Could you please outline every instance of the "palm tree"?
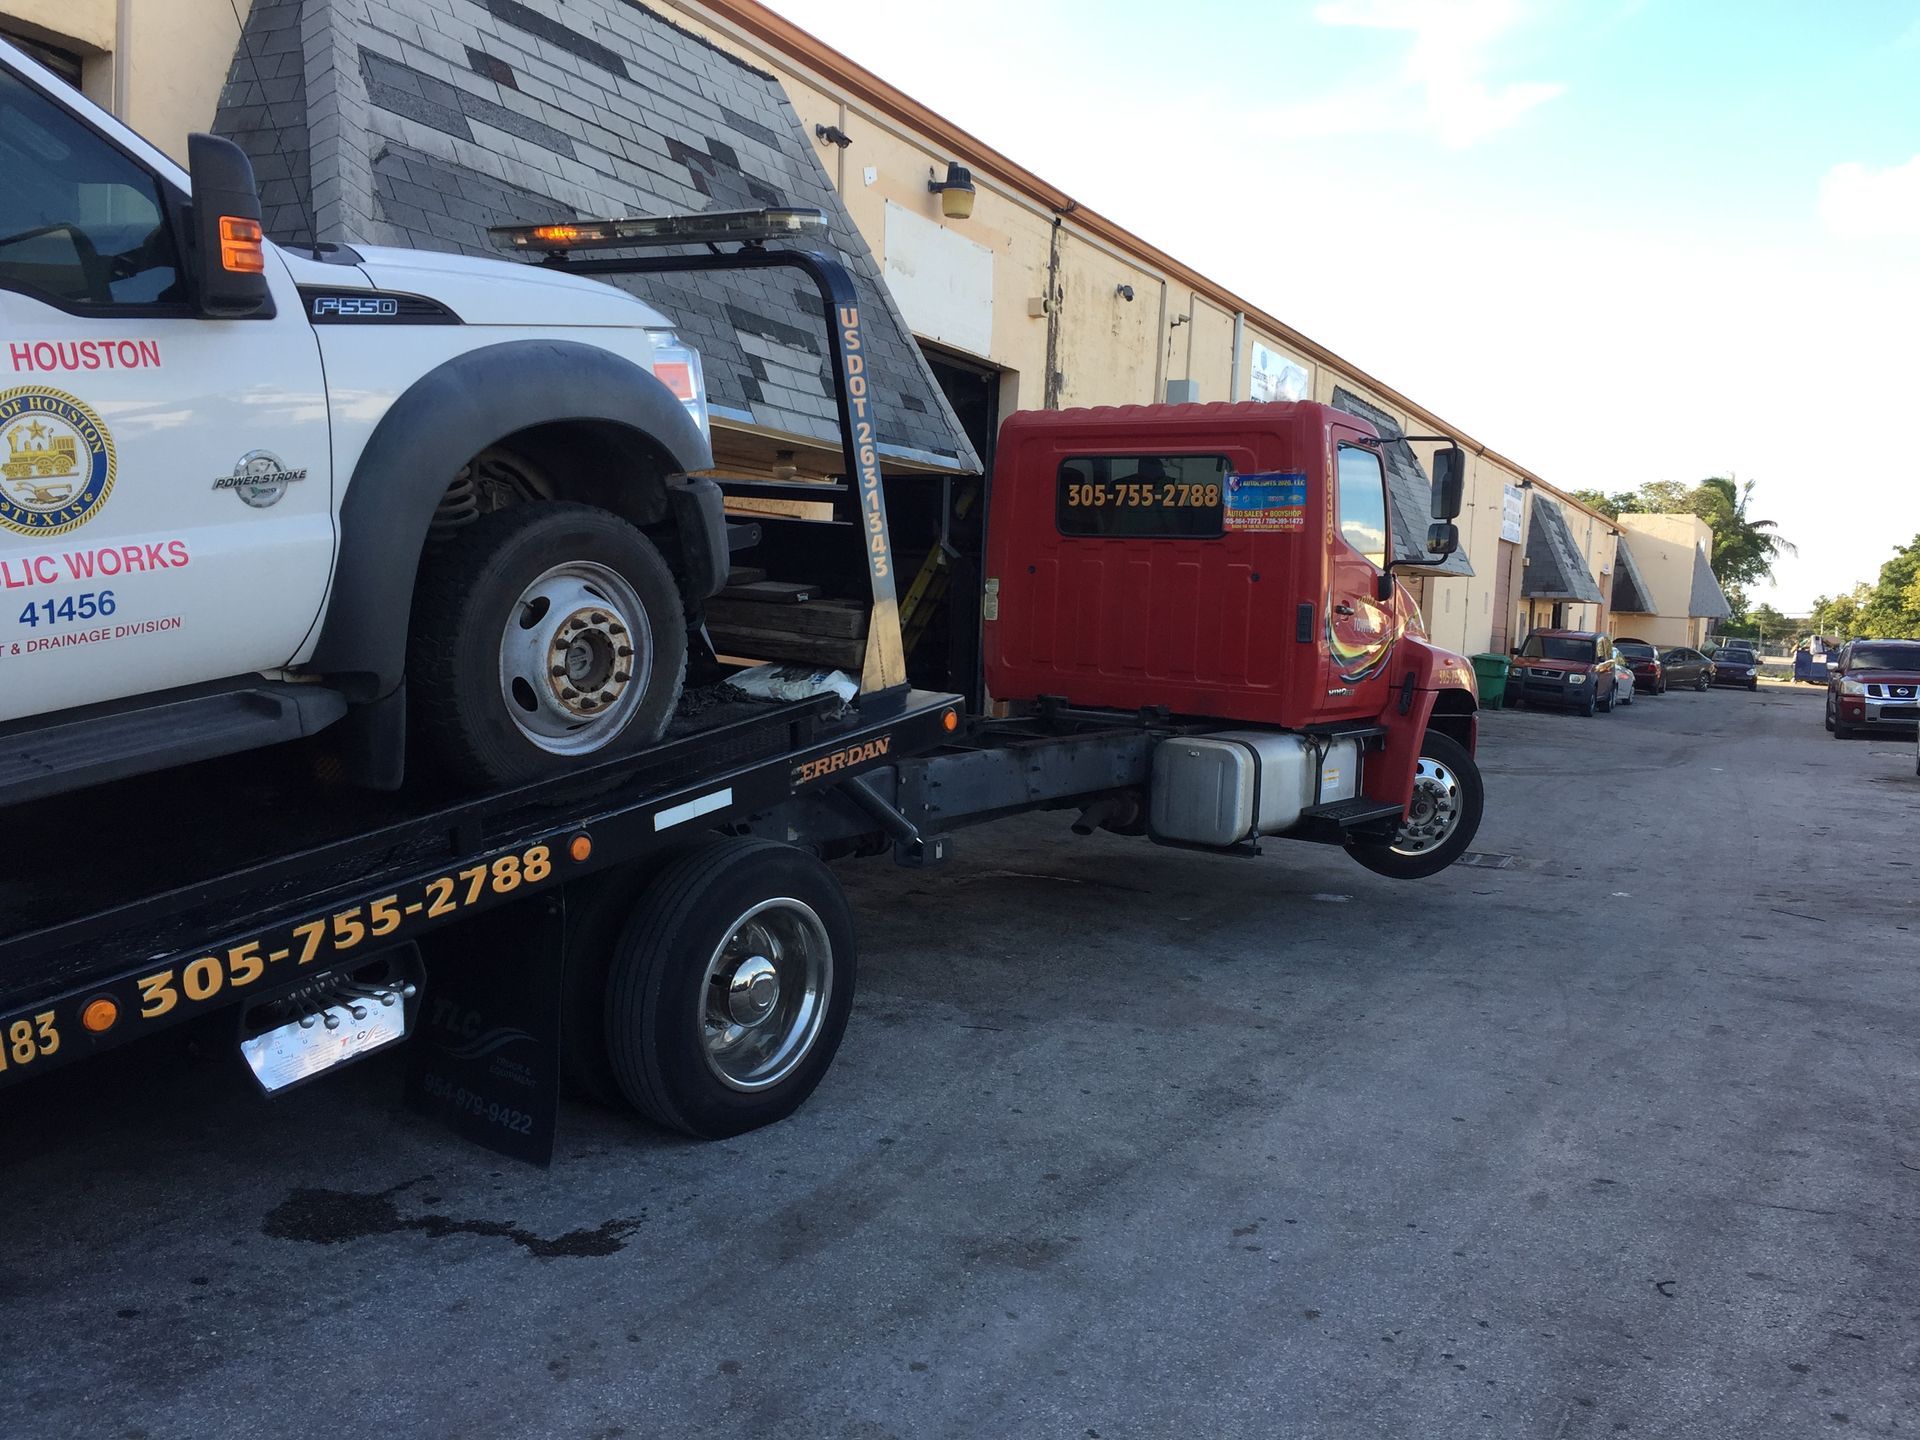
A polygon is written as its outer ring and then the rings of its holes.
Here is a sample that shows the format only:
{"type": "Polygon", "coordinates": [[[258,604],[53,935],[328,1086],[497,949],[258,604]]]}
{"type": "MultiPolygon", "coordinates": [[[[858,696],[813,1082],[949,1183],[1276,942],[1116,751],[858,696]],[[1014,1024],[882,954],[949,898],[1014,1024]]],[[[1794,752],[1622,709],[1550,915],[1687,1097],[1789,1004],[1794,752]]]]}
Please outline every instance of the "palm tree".
{"type": "Polygon", "coordinates": [[[1748,512],[1755,481],[1738,482],[1730,476],[1705,478],[1694,490],[1694,510],[1709,523],[1714,539],[1711,566],[1723,588],[1746,586],[1771,575],[1775,559],[1782,554],[1797,554],[1797,546],[1777,533],[1776,521],[1750,517],[1748,512]]]}

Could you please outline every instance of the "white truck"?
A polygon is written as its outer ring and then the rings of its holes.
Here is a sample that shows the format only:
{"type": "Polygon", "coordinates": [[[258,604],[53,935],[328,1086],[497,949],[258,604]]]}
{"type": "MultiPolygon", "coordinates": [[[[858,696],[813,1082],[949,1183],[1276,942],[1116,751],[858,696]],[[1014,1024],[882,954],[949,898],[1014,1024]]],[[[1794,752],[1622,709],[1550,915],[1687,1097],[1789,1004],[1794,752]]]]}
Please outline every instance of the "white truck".
{"type": "Polygon", "coordinates": [[[660,738],[679,695],[688,654],[688,617],[727,580],[722,492],[698,473],[712,465],[700,360],[659,312],[612,285],[508,262],[353,245],[294,250],[263,239],[250,162],[230,141],[194,135],[186,171],[16,49],[0,42],[0,627],[0,805],[344,726],[344,752],[363,783],[397,785],[408,747],[464,785],[524,782],[660,738]]]}

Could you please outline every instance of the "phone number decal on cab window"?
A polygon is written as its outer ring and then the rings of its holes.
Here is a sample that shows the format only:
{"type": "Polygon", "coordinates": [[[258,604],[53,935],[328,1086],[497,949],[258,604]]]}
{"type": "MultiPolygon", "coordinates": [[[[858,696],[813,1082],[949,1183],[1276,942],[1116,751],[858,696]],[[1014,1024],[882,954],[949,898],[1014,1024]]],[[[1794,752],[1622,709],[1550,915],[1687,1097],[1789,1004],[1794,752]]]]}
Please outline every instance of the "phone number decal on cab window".
{"type": "MultiPolygon", "coordinates": [[[[257,985],[288,981],[405,937],[418,930],[553,882],[568,847],[564,837],[503,852],[475,864],[405,885],[391,893],[282,926],[181,963],[110,983],[57,1005],[0,1021],[0,1083],[16,1078],[16,1072],[73,1052],[62,1048],[63,1035],[103,1041],[130,1019],[137,1034],[141,1025],[167,1023],[215,1005],[257,985]]],[[[580,859],[592,848],[578,837],[580,859]]]]}
{"type": "Polygon", "coordinates": [[[1070,507],[1186,508],[1190,507],[1217,508],[1221,503],[1221,487],[1217,484],[1164,482],[1100,482],[1070,483],[1066,488],[1066,500],[1070,507]]]}

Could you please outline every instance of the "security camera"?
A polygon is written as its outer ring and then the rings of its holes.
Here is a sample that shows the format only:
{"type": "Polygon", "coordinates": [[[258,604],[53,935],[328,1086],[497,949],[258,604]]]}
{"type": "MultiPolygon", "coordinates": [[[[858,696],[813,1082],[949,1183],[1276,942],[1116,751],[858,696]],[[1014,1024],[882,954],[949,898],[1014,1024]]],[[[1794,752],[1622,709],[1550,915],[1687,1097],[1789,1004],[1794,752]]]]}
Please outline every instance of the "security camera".
{"type": "Polygon", "coordinates": [[[1116,294],[1125,301],[1132,302],[1134,298],[1134,290],[1132,285],[1122,284],[1117,287],[1116,294]]]}

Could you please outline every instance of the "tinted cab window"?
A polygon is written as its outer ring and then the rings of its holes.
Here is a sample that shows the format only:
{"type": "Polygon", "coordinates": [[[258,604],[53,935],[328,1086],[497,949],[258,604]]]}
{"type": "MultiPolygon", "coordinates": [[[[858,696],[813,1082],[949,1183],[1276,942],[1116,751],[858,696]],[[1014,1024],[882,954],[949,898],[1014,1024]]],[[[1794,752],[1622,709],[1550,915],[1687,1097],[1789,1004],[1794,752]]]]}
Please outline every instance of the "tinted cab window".
{"type": "Polygon", "coordinates": [[[1341,445],[1338,452],[1338,513],[1341,532],[1346,542],[1378,568],[1385,567],[1388,524],[1382,464],[1377,453],[1357,446],[1341,445]]]}
{"type": "Polygon", "coordinates": [[[87,308],[147,305],[179,298],[174,250],[157,181],[139,165],[16,76],[0,68],[0,256],[0,284],[71,307],[87,308]]]}

